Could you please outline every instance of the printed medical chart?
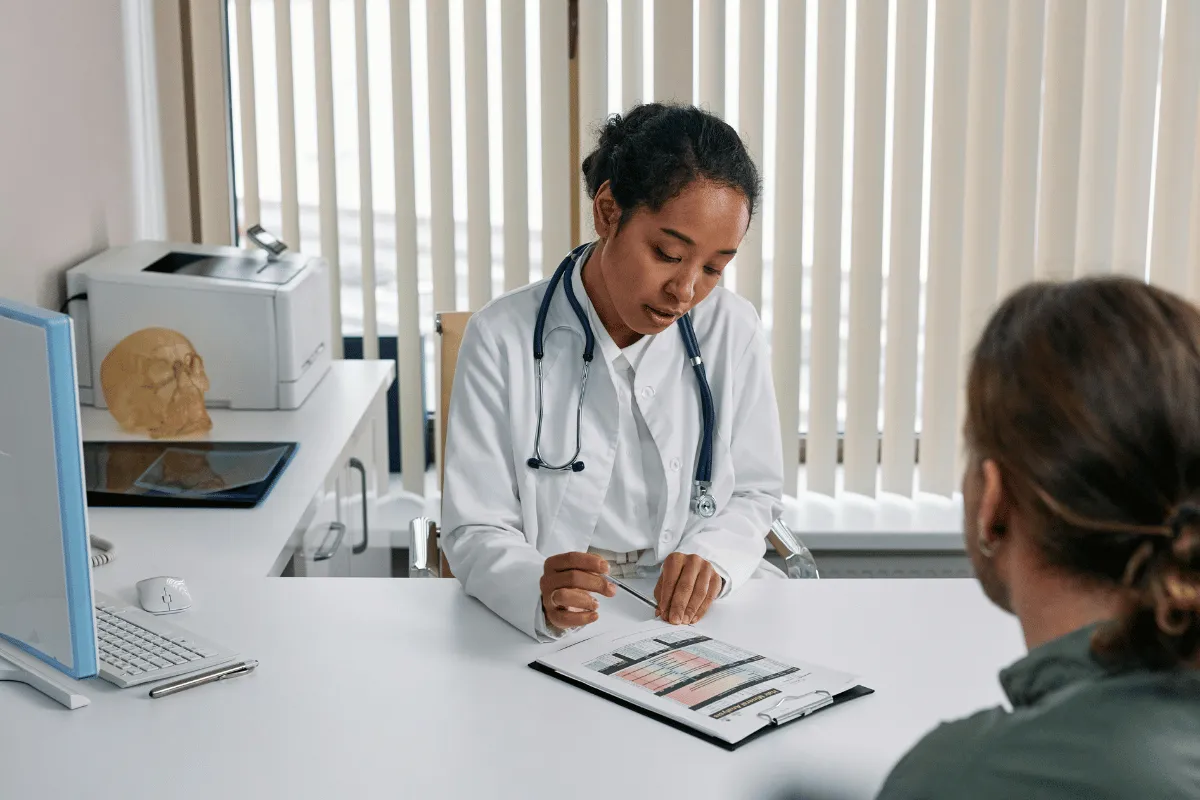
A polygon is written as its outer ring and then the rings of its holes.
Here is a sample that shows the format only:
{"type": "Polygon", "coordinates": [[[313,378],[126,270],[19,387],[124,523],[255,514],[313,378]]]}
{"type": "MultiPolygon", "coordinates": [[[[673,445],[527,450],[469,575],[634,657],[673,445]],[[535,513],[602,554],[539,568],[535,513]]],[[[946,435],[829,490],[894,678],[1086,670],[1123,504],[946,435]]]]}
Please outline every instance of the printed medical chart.
{"type": "Polygon", "coordinates": [[[691,626],[675,626],[656,621],[604,633],[562,648],[538,661],[564,674],[727,741],[737,742],[771,723],[771,716],[785,712],[791,706],[804,706],[820,700],[826,692],[831,697],[856,685],[855,675],[800,662],[785,662],[720,641],[691,626]]]}

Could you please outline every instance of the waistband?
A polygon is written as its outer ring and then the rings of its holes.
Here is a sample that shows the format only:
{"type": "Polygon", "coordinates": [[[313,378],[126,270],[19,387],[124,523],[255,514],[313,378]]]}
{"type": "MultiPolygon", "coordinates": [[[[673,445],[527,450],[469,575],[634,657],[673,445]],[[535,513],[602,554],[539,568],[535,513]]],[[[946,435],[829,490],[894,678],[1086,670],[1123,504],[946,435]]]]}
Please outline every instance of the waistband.
{"type": "Polygon", "coordinates": [[[590,546],[588,552],[604,558],[610,564],[610,575],[617,578],[633,578],[638,577],[638,563],[642,556],[649,550],[638,550],[626,552],[616,552],[590,546]]]}

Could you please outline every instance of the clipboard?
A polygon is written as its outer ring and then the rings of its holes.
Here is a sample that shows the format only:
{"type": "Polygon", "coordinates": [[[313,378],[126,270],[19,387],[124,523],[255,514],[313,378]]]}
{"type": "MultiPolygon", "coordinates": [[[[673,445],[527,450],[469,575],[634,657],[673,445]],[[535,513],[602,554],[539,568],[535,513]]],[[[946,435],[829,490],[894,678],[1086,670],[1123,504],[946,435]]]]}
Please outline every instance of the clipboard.
{"type": "Polygon", "coordinates": [[[860,684],[830,697],[826,692],[815,692],[810,694],[826,697],[804,696],[797,698],[784,697],[775,705],[761,713],[775,712],[768,724],[737,742],[731,743],[692,727],[684,723],[638,705],[617,695],[604,691],[534,660],[529,665],[532,669],[555,678],[628,709],[651,718],[731,752],[763,735],[828,708],[875,693],[873,689],[860,684]]]}

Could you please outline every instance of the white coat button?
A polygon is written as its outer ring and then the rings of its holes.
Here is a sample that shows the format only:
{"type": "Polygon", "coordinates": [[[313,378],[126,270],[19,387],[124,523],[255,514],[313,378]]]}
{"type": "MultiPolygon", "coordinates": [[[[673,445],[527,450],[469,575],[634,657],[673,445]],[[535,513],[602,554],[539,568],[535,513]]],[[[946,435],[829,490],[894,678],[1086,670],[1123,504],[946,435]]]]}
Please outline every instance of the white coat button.
{"type": "Polygon", "coordinates": [[[670,462],[670,470],[677,472],[681,469],[681,462],[679,458],[673,458],[670,462]]]}
{"type": "Polygon", "coordinates": [[[664,529],[662,536],[662,540],[665,544],[671,540],[671,529],[664,529]]]}
{"type": "Polygon", "coordinates": [[[649,399],[653,397],[655,393],[654,387],[650,386],[646,386],[641,389],[641,395],[643,399],[649,399]]]}

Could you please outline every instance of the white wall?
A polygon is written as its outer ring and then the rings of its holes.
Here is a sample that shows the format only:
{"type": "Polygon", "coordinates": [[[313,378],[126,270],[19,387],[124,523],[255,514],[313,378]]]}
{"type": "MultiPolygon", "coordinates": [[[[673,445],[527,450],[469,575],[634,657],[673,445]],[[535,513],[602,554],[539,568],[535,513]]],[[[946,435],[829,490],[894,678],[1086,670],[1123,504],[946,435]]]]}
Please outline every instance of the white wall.
{"type": "Polygon", "coordinates": [[[133,230],[133,192],[129,142],[121,0],[0,0],[0,296],[54,308],[63,301],[62,271],[107,246],[128,242],[133,230]]]}

